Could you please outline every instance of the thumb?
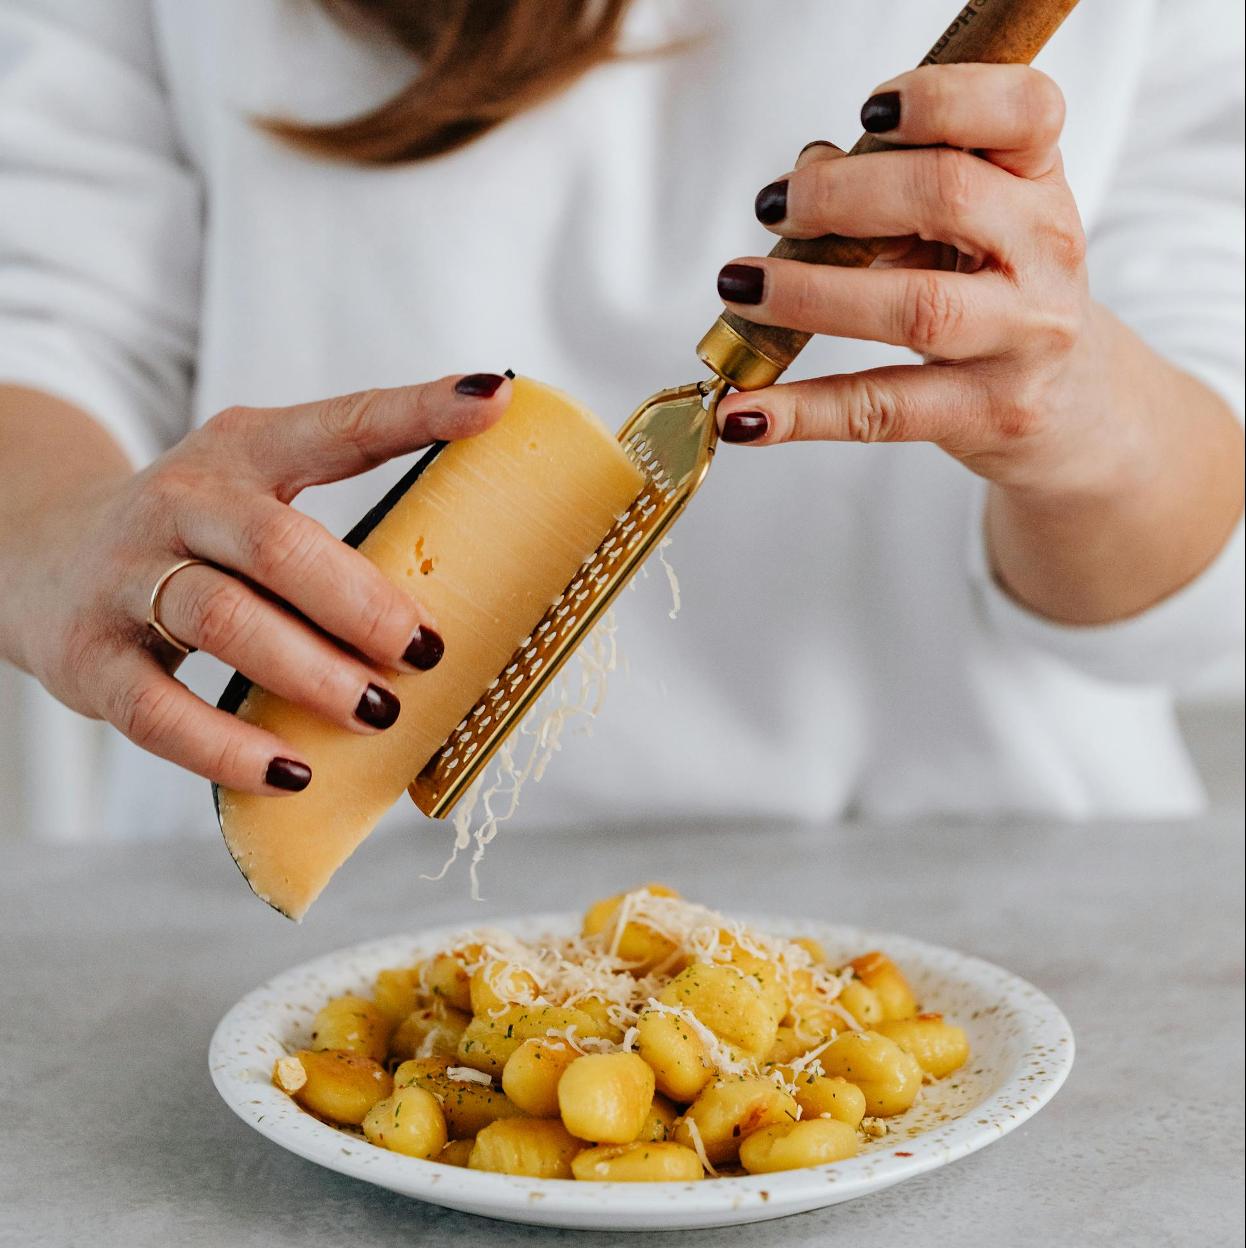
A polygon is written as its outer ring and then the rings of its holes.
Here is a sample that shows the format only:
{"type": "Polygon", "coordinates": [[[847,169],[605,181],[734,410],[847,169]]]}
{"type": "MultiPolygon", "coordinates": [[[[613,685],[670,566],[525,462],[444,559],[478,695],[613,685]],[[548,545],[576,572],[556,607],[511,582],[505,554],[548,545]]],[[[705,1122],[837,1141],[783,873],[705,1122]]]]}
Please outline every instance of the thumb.
{"type": "Polygon", "coordinates": [[[350,477],[400,455],[421,449],[431,443],[469,437],[490,427],[506,410],[512,391],[509,380],[500,374],[479,373],[452,376],[428,383],[394,388],[369,390],[285,408],[233,409],[215,419],[223,424],[220,432],[236,432],[257,476],[287,500],[306,487],[350,477]]]}
{"type": "Polygon", "coordinates": [[[922,441],[959,442],[986,420],[974,395],[958,368],[938,364],[918,364],[887,367],[772,386],[755,391],[732,394],[720,403],[717,415],[722,441],[760,446],[811,440],[876,442],[922,441]]]}

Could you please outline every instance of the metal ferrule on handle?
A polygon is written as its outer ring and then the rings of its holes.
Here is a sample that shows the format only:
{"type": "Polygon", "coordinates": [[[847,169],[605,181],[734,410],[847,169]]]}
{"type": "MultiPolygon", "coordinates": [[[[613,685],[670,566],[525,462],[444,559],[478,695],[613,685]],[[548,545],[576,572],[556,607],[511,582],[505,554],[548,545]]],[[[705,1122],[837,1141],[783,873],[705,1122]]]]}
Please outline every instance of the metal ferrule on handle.
{"type": "MultiPolygon", "coordinates": [[[[972,62],[1029,64],[1075,6],[1078,0],[973,0],[966,4],[921,63],[925,65],[972,62]]],[[[811,337],[808,333],[780,327],[758,325],[728,310],[717,319],[698,345],[697,354],[714,373],[739,390],[755,390],[774,383],[790,365],[811,337]]],[[[769,253],[772,257],[845,267],[868,267],[880,253],[885,240],[828,235],[813,239],[781,239],[769,253]]],[[[891,150],[896,146],[867,133],[850,149],[849,156],[891,150]]]]}

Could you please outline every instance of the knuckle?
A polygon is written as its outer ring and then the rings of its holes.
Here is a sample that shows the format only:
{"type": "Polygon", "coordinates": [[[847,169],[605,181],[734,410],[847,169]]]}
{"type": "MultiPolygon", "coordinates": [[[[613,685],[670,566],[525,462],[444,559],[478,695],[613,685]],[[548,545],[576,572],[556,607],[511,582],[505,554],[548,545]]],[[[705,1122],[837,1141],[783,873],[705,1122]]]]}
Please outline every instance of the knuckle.
{"type": "Polygon", "coordinates": [[[905,343],[921,353],[929,353],[946,344],[958,334],[964,323],[966,312],[963,298],[958,289],[942,279],[940,273],[915,272],[909,281],[909,288],[902,301],[901,312],[902,319],[901,336],[905,343]]]}
{"type": "Polygon", "coordinates": [[[791,403],[785,417],[776,412],[774,435],[773,440],[777,442],[814,440],[817,436],[817,432],[823,423],[820,410],[812,395],[805,393],[801,387],[797,387],[791,396],[791,403]]]}
{"type": "Polygon", "coordinates": [[[1030,136],[1053,141],[1061,132],[1065,117],[1065,102],[1063,94],[1055,82],[1048,76],[1040,71],[1030,69],[1022,79],[1019,104],[1022,123],[1030,136]]]}
{"type": "Polygon", "coordinates": [[[144,545],[159,536],[176,542],[185,518],[196,508],[196,498],[201,487],[194,474],[179,465],[163,464],[149,469],[136,480],[136,487],[127,505],[127,518],[130,523],[129,533],[140,536],[144,545]]]}
{"type": "Polygon", "coordinates": [[[226,731],[218,744],[211,748],[205,763],[205,774],[218,781],[227,781],[244,773],[245,753],[245,745],[238,732],[226,731]]]}
{"type": "Polygon", "coordinates": [[[796,265],[770,275],[767,279],[768,284],[772,284],[771,297],[778,296],[785,310],[785,323],[788,318],[794,322],[793,328],[804,328],[816,322],[824,301],[816,265],[796,265]]]}
{"type": "Polygon", "coordinates": [[[247,567],[261,583],[267,585],[273,577],[295,575],[314,560],[318,544],[315,533],[300,514],[289,508],[284,507],[279,510],[266,510],[246,523],[240,539],[247,567]]]}
{"type": "Polygon", "coordinates": [[[1078,343],[1082,334],[1082,319],[1079,313],[1071,308],[1057,310],[1048,317],[1044,326],[1045,337],[1050,347],[1060,353],[1068,352],[1078,343]]]}
{"type": "Polygon", "coordinates": [[[1080,339],[1082,331],[1082,319],[1078,310],[1071,306],[1060,306],[1045,309],[1040,315],[1032,317],[1026,334],[1031,348],[1037,356],[1063,355],[1073,348],[1080,339]]]}
{"type": "Polygon", "coordinates": [[[1039,418],[1040,406],[1035,395],[1026,388],[1022,387],[1005,392],[1005,397],[997,401],[993,409],[993,421],[997,434],[1008,442],[1022,441],[1033,432],[1039,418]]]}
{"type": "Polygon", "coordinates": [[[969,210],[977,198],[976,184],[977,158],[952,148],[938,148],[930,152],[931,175],[928,193],[934,201],[932,206],[947,220],[960,220],[969,210]]]}
{"type": "Polygon", "coordinates": [[[984,389],[982,407],[994,436],[1006,442],[1018,442],[1026,439],[1038,431],[1044,420],[1049,404],[1047,373],[1041,364],[1032,360],[1027,367],[1007,367],[1006,375],[998,376],[984,389]]]}
{"type": "Polygon", "coordinates": [[[123,734],[142,749],[152,750],[172,734],[180,717],[175,687],[157,682],[145,682],[124,687],[115,694],[108,718],[116,725],[123,734]]]}
{"type": "Polygon", "coordinates": [[[205,435],[232,438],[250,429],[254,419],[254,410],[240,405],[232,405],[221,410],[205,423],[203,431],[205,435]]]}
{"type": "Polygon", "coordinates": [[[346,681],[342,664],[326,661],[317,664],[310,670],[302,674],[303,687],[308,700],[318,706],[336,708],[346,705],[351,709],[349,705],[354,683],[346,681]]]}
{"type": "Polygon", "coordinates": [[[214,583],[192,602],[190,612],[194,625],[194,636],[201,649],[216,654],[242,645],[254,631],[258,620],[257,613],[243,591],[231,580],[214,583]]]}
{"type": "Polygon", "coordinates": [[[368,653],[380,657],[387,657],[400,653],[414,627],[414,623],[408,628],[399,607],[397,592],[387,583],[371,587],[364,597],[357,614],[357,636],[359,646],[368,653]]]}
{"type": "Polygon", "coordinates": [[[146,504],[166,512],[181,510],[196,490],[196,480],[193,475],[172,465],[163,465],[150,473],[143,485],[142,492],[146,504]]]}
{"type": "Polygon", "coordinates": [[[851,439],[864,443],[900,440],[903,428],[903,416],[897,397],[867,377],[860,377],[848,396],[846,415],[847,429],[851,439]]]}
{"type": "Polygon", "coordinates": [[[366,450],[373,427],[379,392],[376,388],[326,400],[319,408],[318,419],[323,433],[332,440],[345,443],[366,450]]]}
{"type": "Polygon", "coordinates": [[[1039,225],[1040,240],[1045,250],[1064,271],[1074,272],[1080,270],[1087,257],[1087,242],[1080,220],[1063,217],[1043,218],[1039,225]]]}
{"type": "Polygon", "coordinates": [[[834,201],[834,196],[843,183],[839,178],[841,171],[833,169],[834,161],[822,159],[791,175],[791,189],[789,193],[788,214],[783,223],[784,230],[804,231],[818,228],[818,219],[826,217],[834,201]]]}

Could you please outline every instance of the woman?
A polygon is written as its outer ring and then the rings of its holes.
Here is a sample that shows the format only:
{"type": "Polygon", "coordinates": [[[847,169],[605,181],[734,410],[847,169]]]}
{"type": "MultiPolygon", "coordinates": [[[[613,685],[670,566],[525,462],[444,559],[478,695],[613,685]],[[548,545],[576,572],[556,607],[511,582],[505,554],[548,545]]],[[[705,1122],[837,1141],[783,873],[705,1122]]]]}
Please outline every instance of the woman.
{"type": "MultiPolygon", "coordinates": [[[[575,392],[615,425],[650,391],[700,376],[691,349],[723,301],[749,318],[820,333],[782,385],[724,400],[717,467],[675,538],[686,611],[673,626],[651,590],[628,599],[620,626],[631,669],[574,765],[555,766],[527,812],[537,822],[622,817],[1043,812],[1070,816],[1183,813],[1200,800],[1171,715],[1171,688],[1240,644],[1242,460],[1241,16],[1227,3],[1082,6],[1034,68],[970,65],[889,75],[918,61],[946,16],[924,0],[857,6],[666,3],[356,3],[124,0],[89,6],[11,0],[0,17],[0,574],[0,653],[71,709],[122,729],[90,740],[26,681],[6,722],[42,834],[156,834],[210,823],[204,787],[149,754],[238,788],[277,794],[307,784],[307,766],[278,738],[224,716],[172,679],[182,654],[144,623],[152,588],[180,561],[160,596],[161,629],[358,732],[383,732],[400,712],[386,674],[431,665],[455,639],[335,541],[402,467],[385,461],[483,428],[506,409],[508,366],[575,392]],[[761,259],[773,238],[834,232],[899,239],[875,271],[824,270],[761,259]],[[810,138],[853,134],[858,112],[867,128],[901,144],[948,146],[846,160],[810,138]]],[[[211,702],[226,670],[196,656],[180,674],[211,702]]]]}

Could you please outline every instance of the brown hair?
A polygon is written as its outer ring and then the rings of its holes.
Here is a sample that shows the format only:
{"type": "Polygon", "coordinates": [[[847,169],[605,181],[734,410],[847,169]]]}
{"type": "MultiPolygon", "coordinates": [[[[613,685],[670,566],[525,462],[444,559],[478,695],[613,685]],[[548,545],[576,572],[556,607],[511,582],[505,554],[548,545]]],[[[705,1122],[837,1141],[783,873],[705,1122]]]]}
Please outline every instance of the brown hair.
{"type": "Polygon", "coordinates": [[[389,164],[423,159],[453,151],[518,113],[556,94],[593,66],[611,57],[628,0],[321,0],[347,27],[370,29],[396,42],[420,61],[420,71],[404,89],[371,111],[340,123],[304,124],[281,118],[263,119],[260,124],[269,132],[310,154],[368,164],[389,164]]]}

